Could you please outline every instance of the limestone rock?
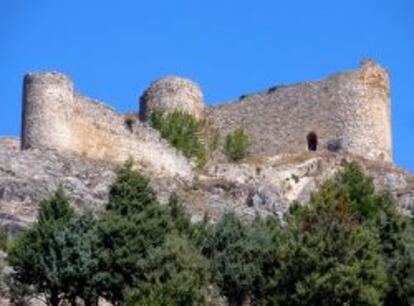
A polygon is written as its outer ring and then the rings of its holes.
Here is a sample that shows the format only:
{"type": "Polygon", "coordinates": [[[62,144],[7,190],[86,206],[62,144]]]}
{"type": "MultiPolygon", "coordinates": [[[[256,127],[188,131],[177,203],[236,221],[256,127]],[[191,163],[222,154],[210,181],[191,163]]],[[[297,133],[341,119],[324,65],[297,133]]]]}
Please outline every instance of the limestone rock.
{"type": "MultiPolygon", "coordinates": [[[[177,192],[183,199],[192,216],[194,222],[201,221],[206,213],[213,221],[217,220],[226,212],[233,211],[247,219],[254,219],[256,215],[265,216],[272,215],[282,217],[293,201],[306,202],[313,191],[343,167],[343,160],[357,157],[334,154],[310,154],[306,155],[286,155],[257,160],[247,160],[241,163],[215,163],[206,168],[203,173],[198,174],[193,181],[181,180],[177,177],[164,176],[142,167],[141,172],[149,178],[161,201],[165,204],[172,192],[177,192]]],[[[4,227],[12,235],[36,219],[38,203],[61,185],[77,210],[89,209],[96,212],[102,209],[107,200],[109,188],[115,177],[114,166],[77,156],[63,156],[52,150],[14,150],[7,146],[0,146],[0,226],[4,227]]],[[[388,163],[368,161],[358,158],[359,162],[374,179],[375,184],[379,190],[389,190],[396,196],[402,211],[410,212],[414,197],[414,177],[388,163]]]]}

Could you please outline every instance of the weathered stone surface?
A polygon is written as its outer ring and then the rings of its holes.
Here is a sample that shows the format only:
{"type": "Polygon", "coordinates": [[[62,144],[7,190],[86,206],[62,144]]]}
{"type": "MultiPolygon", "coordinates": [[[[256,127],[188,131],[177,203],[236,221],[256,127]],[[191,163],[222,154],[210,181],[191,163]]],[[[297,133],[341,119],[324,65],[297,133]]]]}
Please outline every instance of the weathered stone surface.
{"type": "MultiPolygon", "coordinates": [[[[257,215],[282,217],[294,199],[304,203],[309,199],[310,194],[342,168],[345,159],[356,159],[374,179],[377,190],[387,190],[395,194],[402,212],[409,213],[412,208],[414,197],[414,177],[390,164],[386,163],[361,159],[354,156],[333,154],[306,154],[304,155],[285,155],[247,161],[237,164],[221,163],[212,165],[192,181],[175,178],[158,176],[150,169],[142,169],[143,174],[149,177],[154,188],[158,193],[161,201],[165,203],[172,192],[177,192],[183,199],[190,213],[193,222],[201,222],[206,214],[215,222],[226,212],[234,211],[244,219],[254,219],[257,215]]],[[[109,187],[115,178],[114,166],[77,156],[63,156],[52,150],[30,150],[18,151],[0,145],[0,226],[6,229],[11,236],[35,221],[39,202],[61,186],[69,197],[74,207],[79,210],[89,209],[95,212],[102,210],[107,200],[109,187]]],[[[45,305],[35,299],[31,305],[45,305]]],[[[7,306],[8,300],[0,298],[0,302],[7,306]]]]}
{"type": "MultiPolygon", "coordinates": [[[[248,160],[240,164],[226,163],[213,164],[195,177],[193,181],[183,180],[178,177],[161,176],[150,168],[141,168],[142,173],[149,178],[161,201],[165,203],[172,192],[177,192],[185,201],[194,221],[201,220],[207,213],[213,220],[218,220],[226,211],[233,211],[246,218],[253,218],[258,214],[262,216],[274,215],[281,217],[287,210],[292,201],[306,202],[313,191],[342,168],[344,159],[357,159],[374,178],[375,184],[379,190],[389,190],[396,196],[402,210],[408,212],[411,208],[414,196],[414,177],[388,163],[370,161],[347,155],[332,154],[281,155],[257,160],[248,160]]],[[[36,219],[37,204],[60,186],[64,189],[77,209],[89,209],[96,212],[102,209],[107,199],[109,187],[115,177],[113,165],[77,156],[63,156],[53,150],[40,150],[36,149],[20,151],[10,150],[0,146],[0,225],[5,227],[11,235],[36,219]]]]}
{"type": "Polygon", "coordinates": [[[144,122],[152,110],[159,108],[169,111],[177,109],[206,119],[218,127],[222,136],[237,128],[245,128],[252,142],[251,153],[258,155],[271,156],[283,154],[302,153],[311,150],[351,153],[372,160],[392,161],[391,121],[388,72],[370,60],[363,62],[358,70],[336,74],[317,82],[306,82],[295,85],[274,87],[264,92],[246,96],[238,102],[204,108],[202,90],[192,81],[178,77],[166,77],[154,82],[141,97],[141,117],[133,114],[119,114],[110,107],[76,93],[73,83],[67,76],[57,72],[27,74],[24,81],[22,148],[54,149],[62,154],[73,153],[92,159],[114,163],[120,163],[132,158],[136,164],[171,177],[177,176],[192,180],[191,164],[144,122]]]}
{"type": "Polygon", "coordinates": [[[201,90],[197,84],[187,79],[179,77],[169,76],[160,79],[152,83],[150,87],[146,90],[140,99],[140,112],[141,118],[145,120],[149,117],[150,113],[156,109],[161,109],[167,112],[178,110],[191,114],[199,118],[202,117],[204,109],[203,95],[201,90]]]}
{"type": "Polygon", "coordinates": [[[263,92],[244,96],[238,101],[223,104],[207,109],[207,117],[217,125],[223,135],[235,129],[244,128],[252,140],[251,153],[270,156],[285,153],[298,153],[308,151],[308,144],[307,135],[314,134],[317,138],[317,151],[336,151],[349,152],[368,159],[392,161],[391,119],[389,93],[389,80],[388,73],[373,61],[363,61],[360,69],[336,74],[318,82],[306,82],[288,86],[275,87],[263,92]]]}
{"type": "Polygon", "coordinates": [[[86,208],[95,210],[106,201],[109,184],[113,181],[115,175],[110,166],[98,163],[92,163],[78,159],[72,159],[64,158],[51,150],[31,150],[15,152],[0,150],[0,204],[1,224],[13,233],[24,225],[33,221],[36,217],[37,203],[46,197],[60,186],[66,191],[74,205],[79,208],[86,208]]]}
{"type": "Polygon", "coordinates": [[[58,73],[36,73],[26,75],[24,82],[22,148],[53,149],[63,154],[72,153],[88,158],[111,163],[121,163],[131,158],[138,165],[149,168],[168,176],[179,176],[184,178],[191,179],[191,166],[184,156],[173,148],[159,136],[158,132],[133,117],[120,114],[108,106],[75,93],[73,84],[65,75],[58,73]]]}

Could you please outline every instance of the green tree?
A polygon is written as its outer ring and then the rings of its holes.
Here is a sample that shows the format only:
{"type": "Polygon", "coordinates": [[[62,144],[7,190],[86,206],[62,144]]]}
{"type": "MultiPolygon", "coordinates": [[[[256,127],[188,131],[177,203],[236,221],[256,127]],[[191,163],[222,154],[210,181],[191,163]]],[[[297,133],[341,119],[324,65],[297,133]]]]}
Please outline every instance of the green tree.
{"type": "Polygon", "coordinates": [[[213,273],[213,279],[223,295],[226,296],[231,305],[241,305],[251,298],[252,291],[263,284],[263,272],[262,267],[263,259],[268,250],[267,248],[271,245],[270,236],[265,229],[257,224],[243,223],[236,215],[230,213],[225,215],[221,221],[216,225],[210,236],[205,242],[203,253],[210,259],[213,273]]]}
{"type": "Polygon", "coordinates": [[[288,220],[288,227],[291,237],[288,242],[281,260],[281,272],[278,279],[274,281],[273,296],[268,297],[269,304],[298,305],[381,305],[387,285],[384,262],[380,254],[381,248],[377,232],[368,226],[364,226],[359,220],[359,216],[353,212],[352,203],[346,188],[338,188],[336,181],[327,181],[318,193],[314,194],[308,205],[293,208],[288,220]]]}
{"type": "Polygon", "coordinates": [[[194,235],[194,230],[197,228],[191,224],[190,218],[189,214],[185,208],[181,199],[176,193],[172,193],[169,199],[168,203],[171,219],[174,223],[174,227],[178,232],[179,234],[186,235],[190,238],[194,235]]]}
{"type": "Polygon", "coordinates": [[[248,149],[250,145],[250,141],[248,136],[243,129],[237,129],[226,136],[224,147],[224,152],[227,157],[230,161],[238,161],[246,157],[248,153],[248,149]]]}
{"type": "Polygon", "coordinates": [[[400,305],[405,306],[414,305],[414,229],[413,224],[410,219],[397,211],[397,205],[393,197],[389,194],[385,194],[378,197],[377,204],[380,211],[380,216],[375,220],[377,229],[379,233],[383,258],[384,258],[386,265],[389,287],[386,293],[384,305],[400,305]]]}
{"type": "Polygon", "coordinates": [[[345,192],[348,193],[350,202],[350,207],[353,213],[357,215],[361,220],[365,220],[377,218],[380,212],[377,201],[378,197],[376,193],[372,178],[369,176],[365,175],[358,163],[354,162],[350,162],[345,164],[344,170],[337,175],[335,179],[336,181],[336,187],[339,189],[345,189],[345,192]]]}
{"type": "Polygon", "coordinates": [[[210,133],[206,123],[204,120],[200,120],[189,114],[179,111],[175,111],[171,113],[165,113],[161,110],[156,110],[151,113],[150,119],[150,123],[153,128],[159,131],[161,136],[165,139],[174,147],[183,153],[188,158],[195,158],[197,162],[197,167],[203,167],[206,163],[208,159],[208,148],[211,144],[208,140],[210,133]]]}
{"type": "Polygon", "coordinates": [[[75,218],[61,231],[57,231],[54,235],[55,248],[61,250],[59,263],[60,277],[63,289],[62,290],[65,294],[66,299],[75,305],[77,298],[81,298],[84,302],[84,306],[91,306],[96,304],[98,299],[97,284],[95,277],[98,271],[97,248],[96,222],[91,213],[87,213],[75,218]]]}
{"type": "Polygon", "coordinates": [[[14,288],[26,288],[30,287],[32,292],[25,290],[25,294],[45,294],[48,305],[57,306],[64,297],[66,283],[65,285],[62,277],[63,273],[62,268],[65,263],[62,254],[61,246],[57,241],[57,233],[63,230],[68,224],[74,218],[75,214],[63,192],[59,189],[55,194],[40,204],[38,220],[34,225],[18,237],[10,249],[8,259],[9,263],[13,269],[12,280],[14,288]]]}
{"type": "Polygon", "coordinates": [[[169,234],[166,238],[165,243],[158,247],[154,248],[146,261],[145,271],[147,271],[145,279],[138,280],[133,289],[128,292],[128,305],[180,305],[184,306],[199,305],[205,305],[208,293],[209,276],[208,263],[207,259],[202,256],[197,248],[187,239],[176,234],[169,234]]]}
{"type": "Polygon", "coordinates": [[[254,222],[256,234],[267,238],[259,240],[261,245],[260,248],[260,254],[261,256],[256,259],[260,259],[261,275],[260,281],[256,281],[252,287],[251,299],[252,305],[278,305],[278,299],[274,299],[274,292],[281,278],[284,277],[283,273],[287,273],[282,268],[287,250],[289,246],[287,242],[292,238],[286,224],[282,226],[282,225],[278,218],[274,217],[269,217],[264,221],[254,222]]]}
{"type": "Polygon", "coordinates": [[[106,212],[98,227],[100,245],[99,249],[100,267],[101,271],[98,275],[101,294],[116,304],[129,303],[143,305],[156,298],[160,305],[173,301],[178,305],[190,305],[201,299],[202,291],[208,278],[205,259],[201,256],[199,251],[189,238],[193,233],[188,215],[184,210],[178,197],[174,194],[167,205],[160,204],[155,193],[149,184],[148,180],[132,169],[131,163],[118,170],[117,178],[110,190],[109,199],[106,212]]]}
{"type": "Polygon", "coordinates": [[[106,212],[98,226],[100,271],[98,277],[101,294],[116,304],[125,302],[126,291],[132,287],[138,281],[145,278],[145,268],[146,260],[152,251],[163,243],[166,235],[172,229],[172,223],[169,217],[167,207],[161,206],[157,199],[154,191],[149,185],[148,180],[132,169],[132,164],[130,163],[117,170],[117,178],[110,190],[106,212]]]}
{"type": "Polygon", "coordinates": [[[337,184],[338,188],[345,188],[349,194],[352,207],[352,211],[356,213],[361,221],[367,226],[377,231],[380,239],[381,249],[381,253],[386,265],[388,286],[385,298],[385,305],[414,305],[414,228],[411,220],[397,211],[397,204],[390,193],[380,194],[376,193],[372,179],[364,173],[359,165],[355,161],[345,165],[344,171],[337,178],[337,184]]]}

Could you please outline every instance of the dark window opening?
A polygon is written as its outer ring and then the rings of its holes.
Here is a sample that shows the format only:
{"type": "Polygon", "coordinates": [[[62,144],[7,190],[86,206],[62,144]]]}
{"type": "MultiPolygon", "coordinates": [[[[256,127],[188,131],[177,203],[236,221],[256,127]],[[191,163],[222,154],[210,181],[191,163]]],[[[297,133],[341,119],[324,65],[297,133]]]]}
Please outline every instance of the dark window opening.
{"type": "Polygon", "coordinates": [[[127,115],[124,120],[125,125],[128,130],[132,133],[134,129],[135,122],[135,118],[131,115],[127,115]]]}
{"type": "Polygon", "coordinates": [[[309,133],[307,137],[308,149],[310,151],[315,151],[317,150],[318,142],[317,135],[315,133],[311,132],[312,133],[309,133]]]}

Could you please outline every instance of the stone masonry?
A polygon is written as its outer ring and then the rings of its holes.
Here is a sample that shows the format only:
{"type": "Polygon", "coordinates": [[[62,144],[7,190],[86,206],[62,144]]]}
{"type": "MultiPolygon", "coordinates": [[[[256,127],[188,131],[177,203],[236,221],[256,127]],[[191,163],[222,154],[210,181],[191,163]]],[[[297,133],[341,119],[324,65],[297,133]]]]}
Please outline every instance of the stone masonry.
{"type": "Polygon", "coordinates": [[[141,119],[145,120],[152,111],[156,109],[162,109],[165,111],[172,111],[177,110],[185,112],[199,118],[201,117],[204,109],[203,98],[202,92],[198,85],[191,81],[183,78],[170,76],[162,78],[152,83],[150,87],[146,90],[140,99],[140,107],[141,119]]]}
{"type": "Polygon", "coordinates": [[[251,138],[251,154],[268,156],[309,151],[349,153],[373,160],[392,162],[391,118],[388,73],[372,60],[362,61],[360,69],[336,74],[318,82],[307,82],[289,86],[277,86],[256,94],[245,96],[238,101],[211,107],[204,107],[202,91],[194,82],[178,77],[167,77],[152,83],[140,99],[140,116],[119,114],[108,106],[75,93],[72,81],[63,74],[53,72],[28,74],[24,79],[23,102],[22,149],[39,148],[53,149],[63,153],[73,153],[93,159],[119,163],[131,158],[138,164],[170,176],[191,177],[191,165],[183,156],[162,139],[146,122],[152,110],[159,108],[167,111],[178,110],[192,114],[199,118],[204,118],[216,125],[223,136],[238,128],[243,128],[251,138]]]}
{"type": "Polygon", "coordinates": [[[309,141],[312,140],[317,151],[338,151],[347,152],[373,160],[392,161],[391,117],[390,106],[388,73],[372,61],[363,61],[360,69],[333,75],[324,80],[316,82],[307,82],[289,86],[274,87],[264,92],[245,97],[239,101],[232,103],[227,103],[207,109],[207,116],[218,126],[221,133],[225,134],[237,128],[243,128],[249,135],[252,141],[252,152],[270,155],[281,153],[298,153],[309,150],[309,141]]]}
{"type": "Polygon", "coordinates": [[[160,137],[158,133],[133,117],[119,114],[108,106],[75,93],[72,82],[65,76],[59,73],[39,73],[26,75],[24,83],[23,106],[23,120],[22,149],[39,148],[53,149],[63,153],[74,153],[92,159],[120,163],[130,159],[134,161],[136,165],[152,169],[156,172],[171,176],[176,176],[187,178],[191,176],[191,166],[184,156],[179,153],[160,137]]]}

